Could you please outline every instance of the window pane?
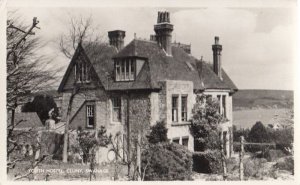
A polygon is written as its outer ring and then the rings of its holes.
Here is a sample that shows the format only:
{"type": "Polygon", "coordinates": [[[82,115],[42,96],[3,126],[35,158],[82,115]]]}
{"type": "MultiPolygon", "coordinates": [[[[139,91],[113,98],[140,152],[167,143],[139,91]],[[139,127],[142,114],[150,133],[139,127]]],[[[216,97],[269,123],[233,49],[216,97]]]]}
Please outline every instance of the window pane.
{"type": "Polygon", "coordinates": [[[172,121],[177,122],[178,120],[178,97],[177,96],[173,96],[172,99],[172,121]]]}
{"type": "Polygon", "coordinates": [[[171,140],[173,141],[171,142],[179,144],[179,138],[176,138],[171,140]]]}
{"type": "Polygon", "coordinates": [[[223,117],[226,117],[226,97],[224,94],[222,97],[222,111],[223,117]]]}
{"type": "Polygon", "coordinates": [[[188,147],[188,143],[189,139],[188,137],[184,137],[183,139],[182,137],[182,145],[188,147]]]}
{"type": "Polygon", "coordinates": [[[187,96],[182,96],[181,99],[181,107],[182,115],[181,113],[182,119],[182,121],[187,121],[187,96]]]}
{"type": "Polygon", "coordinates": [[[116,81],[119,81],[120,79],[120,72],[121,74],[120,67],[120,62],[118,61],[117,60],[115,65],[116,69],[116,81]]]}
{"type": "Polygon", "coordinates": [[[121,122],[121,99],[119,98],[112,98],[112,121],[115,122],[121,122]]]}
{"type": "Polygon", "coordinates": [[[130,59],[130,73],[129,78],[130,80],[134,80],[135,70],[135,66],[133,58],[131,61],[130,59]]]}
{"type": "Polygon", "coordinates": [[[86,113],[87,117],[87,127],[94,127],[95,123],[94,110],[94,105],[87,105],[86,109],[87,111],[87,115],[86,113]]]}
{"type": "Polygon", "coordinates": [[[121,63],[121,76],[120,80],[124,80],[125,78],[125,64],[123,60],[121,63]]]}
{"type": "Polygon", "coordinates": [[[125,63],[126,69],[125,67],[126,71],[125,80],[129,80],[129,60],[127,59],[126,58],[125,63]]]}
{"type": "Polygon", "coordinates": [[[218,110],[221,115],[221,104],[220,106],[221,96],[219,95],[217,95],[217,97],[219,104],[219,110],[218,110]]]}

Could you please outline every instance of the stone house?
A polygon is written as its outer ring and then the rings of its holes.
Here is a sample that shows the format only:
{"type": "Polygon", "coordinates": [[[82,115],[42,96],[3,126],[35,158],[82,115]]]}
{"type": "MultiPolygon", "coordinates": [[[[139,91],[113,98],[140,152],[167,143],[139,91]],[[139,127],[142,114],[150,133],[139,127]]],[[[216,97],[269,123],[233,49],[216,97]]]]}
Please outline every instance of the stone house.
{"type": "Polygon", "coordinates": [[[165,120],[168,130],[168,137],[171,141],[187,146],[189,150],[194,151],[194,140],[189,131],[191,112],[195,102],[195,98],[198,93],[203,93],[218,99],[220,103],[220,113],[229,120],[222,124],[222,137],[227,138],[225,143],[227,156],[231,153],[232,109],[232,95],[238,90],[221,66],[221,55],[222,47],[219,43],[219,38],[215,36],[215,42],[212,46],[213,61],[212,65],[197,59],[190,54],[191,46],[178,43],[172,43],[172,32],[174,28],[170,21],[170,16],[168,12],[158,12],[157,22],[154,26],[155,35],[151,35],[149,40],[143,40],[135,38],[128,44],[124,46],[125,31],[118,30],[108,31],[109,44],[93,43],[80,43],[77,48],[73,57],[60,84],[58,91],[63,94],[62,103],[62,121],[66,121],[67,109],[74,87],[78,90],[74,97],[71,108],[70,129],[82,128],[96,130],[103,126],[112,134],[120,133],[126,136],[135,128],[134,124],[138,122],[144,126],[150,126],[161,120],[165,120]]]}

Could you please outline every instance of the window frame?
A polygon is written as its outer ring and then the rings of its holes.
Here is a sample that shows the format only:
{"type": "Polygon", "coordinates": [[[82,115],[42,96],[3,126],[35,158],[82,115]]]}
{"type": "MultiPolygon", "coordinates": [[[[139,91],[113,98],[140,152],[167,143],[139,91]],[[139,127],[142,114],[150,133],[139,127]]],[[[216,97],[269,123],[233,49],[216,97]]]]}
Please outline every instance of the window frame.
{"type": "Polygon", "coordinates": [[[172,95],[171,102],[171,109],[172,115],[171,113],[172,117],[172,122],[176,122],[177,124],[178,120],[178,116],[179,117],[178,113],[179,105],[179,96],[177,95],[172,95]],[[174,97],[176,100],[176,106],[174,106],[174,97]],[[176,118],[175,120],[174,110],[176,110],[176,118]]]}
{"type": "Polygon", "coordinates": [[[111,123],[121,123],[122,121],[122,101],[121,97],[112,97],[110,101],[111,103],[111,123]],[[119,120],[115,121],[114,118],[114,113],[115,109],[118,109],[119,113],[118,114],[119,120]],[[119,106],[115,107],[115,103],[114,105],[116,99],[120,100],[119,101],[119,106]]]}
{"type": "Polygon", "coordinates": [[[187,122],[188,120],[188,95],[181,95],[181,121],[183,122],[187,122]],[[183,99],[185,99],[185,103],[184,104],[183,99]]]}
{"type": "Polygon", "coordinates": [[[136,58],[130,57],[127,58],[117,59],[114,60],[114,68],[115,78],[114,78],[116,82],[125,82],[134,81],[136,78],[136,58]]]}
{"type": "Polygon", "coordinates": [[[93,129],[95,128],[96,124],[96,114],[95,116],[96,112],[96,109],[95,104],[86,104],[86,128],[93,129]],[[89,122],[89,118],[92,117],[93,119],[93,125],[90,125],[89,122]],[[93,108],[91,109],[92,111],[92,115],[89,116],[89,107],[93,108]]]}
{"type": "Polygon", "coordinates": [[[91,65],[89,63],[81,61],[79,61],[75,63],[74,68],[74,78],[77,84],[78,83],[90,83],[91,81],[91,73],[90,75],[91,69],[91,65]]]}
{"type": "Polygon", "coordinates": [[[189,136],[183,136],[181,139],[182,146],[184,146],[188,148],[189,144],[189,136]],[[187,138],[187,145],[184,145],[184,142],[182,141],[186,140],[187,138]]]}

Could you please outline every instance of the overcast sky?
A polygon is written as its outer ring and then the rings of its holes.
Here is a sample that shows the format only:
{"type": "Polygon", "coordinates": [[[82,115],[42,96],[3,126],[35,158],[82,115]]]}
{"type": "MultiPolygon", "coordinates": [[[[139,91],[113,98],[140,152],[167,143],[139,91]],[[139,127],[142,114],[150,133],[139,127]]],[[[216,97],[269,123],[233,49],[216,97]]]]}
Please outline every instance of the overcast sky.
{"type": "Polygon", "coordinates": [[[174,26],[173,37],[173,41],[184,43],[191,44],[192,54],[199,59],[202,55],[204,60],[208,61],[212,61],[212,53],[211,46],[214,41],[214,36],[220,36],[220,42],[223,46],[222,57],[222,66],[232,79],[239,89],[276,89],[293,90],[293,65],[295,61],[296,49],[296,9],[290,8],[219,8],[215,7],[201,8],[154,8],[150,7],[144,8],[119,8],[115,7],[103,8],[59,8],[55,7],[49,8],[42,7],[28,8],[18,8],[18,13],[23,16],[21,17],[30,24],[33,16],[39,17],[41,30],[37,30],[37,35],[41,37],[48,44],[41,52],[56,58],[53,62],[53,66],[59,66],[66,69],[70,61],[59,54],[57,38],[68,29],[67,23],[72,16],[77,16],[81,15],[84,17],[92,16],[95,25],[98,26],[100,34],[107,38],[107,31],[118,29],[126,31],[125,45],[127,44],[134,38],[134,33],[141,38],[149,39],[149,35],[154,33],[153,26],[156,23],[158,11],[169,11],[171,14],[171,22],[174,26]]]}

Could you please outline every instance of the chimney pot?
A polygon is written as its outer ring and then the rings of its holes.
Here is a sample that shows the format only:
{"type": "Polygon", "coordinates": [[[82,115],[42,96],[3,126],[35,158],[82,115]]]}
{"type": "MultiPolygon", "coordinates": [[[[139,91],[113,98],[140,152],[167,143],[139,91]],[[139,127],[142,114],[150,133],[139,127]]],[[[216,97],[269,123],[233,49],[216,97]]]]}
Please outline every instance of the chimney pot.
{"type": "Polygon", "coordinates": [[[212,45],[213,55],[213,70],[218,76],[222,81],[222,72],[221,61],[221,57],[222,45],[219,44],[219,38],[217,35],[215,38],[215,43],[216,44],[212,45]]]}
{"type": "Polygon", "coordinates": [[[171,44],[172,40],[172,36],[173,26],[170,22],[169,12],[158,12],[158,21],[156,25],[154,25],[154,30],[156,34],[156,39],[159,45],[165,50],[168,55],[172,55],[172,53],[171,48],[172,48],[171,44]]]}
{"type": "Polygon", "coordinates": [[[124,46],[124,43],[125,31],[121,30],[115,30],[113,31],[109,31],[108,34],[110,45],[114,46],[119,52],[124,46]]]}

